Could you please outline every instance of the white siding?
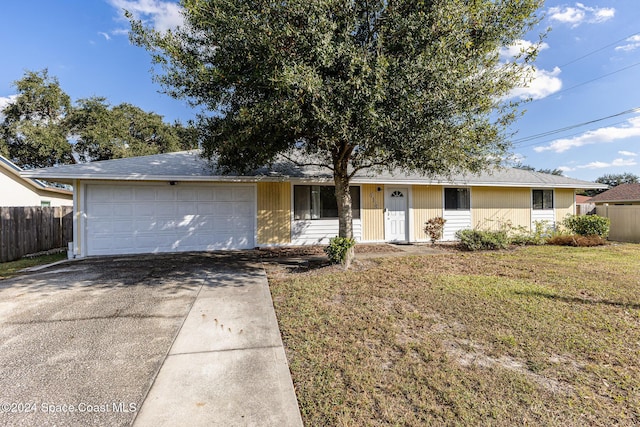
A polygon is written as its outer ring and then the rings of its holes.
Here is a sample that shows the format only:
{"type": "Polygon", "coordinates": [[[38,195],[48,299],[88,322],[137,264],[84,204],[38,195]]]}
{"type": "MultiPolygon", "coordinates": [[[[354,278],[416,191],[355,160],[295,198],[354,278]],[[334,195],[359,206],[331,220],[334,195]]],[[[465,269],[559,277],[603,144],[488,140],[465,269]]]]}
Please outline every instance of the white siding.
{"type": "Polygon", "coordinates": [[[532,230],[535,230],[535,222],[542,221],[547,221],[547,227],[555,228],[555,209],[532,209],[531,217],[532,219],[532,225],[531,223],[532,230]]]}
{"type": "MultiPolygon", "coordinates": [[[[298,245],[328,244],[330,238],[338,235],[338,219],[325,219],[323,220],[294,220],[292,226],[292,245],[298,245]]],[[[353,219],[354,236],[356,241],[362,241],[362,221],[359,219],[353,219]]]]}
{"type": "Polygon", "coordinates": [[[41,202],[49,202],[51,207],[62,206],[71,206],[73,202],[71,195],[67,197],[53,192],[49,192],[43,189],[39,192],[25,182],[22,179],[7,172],[0,168],[0,206],[6,207],[13,206],[41,206],[41,202]]]}
{"type": "Polygon", "coordinates": [[[459,230],[472,228],[472,216],[470,210],[444,210],[443,218],[446,220],[442,240],[445,241],[451,241],[456,240],[455,233],[459,230]]]}

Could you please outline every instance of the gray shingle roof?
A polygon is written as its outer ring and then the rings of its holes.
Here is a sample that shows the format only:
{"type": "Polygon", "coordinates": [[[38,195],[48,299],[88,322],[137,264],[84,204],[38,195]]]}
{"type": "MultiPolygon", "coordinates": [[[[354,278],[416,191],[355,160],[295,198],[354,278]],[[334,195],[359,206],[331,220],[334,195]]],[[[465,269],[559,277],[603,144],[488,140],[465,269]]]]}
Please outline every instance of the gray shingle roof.
{"type": "MultiPolygon", "coordinates": [[[[287,160],[278,161],[269,167],[264,167],[242,176],[221,174],[215,165],[202,158],[199,151],[184,151],[180,152],[61,166],[20,172],[23,177],[51,179],[67,182],[90,179],[94,180],[169,181],[221,181],[244,182],[271,181],[332,181],[332,175],[329,170],[316,167],[298,166],[287,160]]],[[[578,188],[582,189],[607,188],[601,184],[559,176],[512,168],[500,168],[488,173],[477,174],[455,175],[444,177],[426,177],[422,175],[402,172],[373,174],[369,172],[363,172],[356,175],[351,182],[358,183],[444,185],[508,186],[515,187],[564,188],[578,188]]]]}
{"type": "Polygon", "coordinates": [[[640,201],[640,183],[629,183],[625,184],[621,184],[595,196],[591,200],[591,202],[596,202],[601,203],[605,202],[640,201]]]}

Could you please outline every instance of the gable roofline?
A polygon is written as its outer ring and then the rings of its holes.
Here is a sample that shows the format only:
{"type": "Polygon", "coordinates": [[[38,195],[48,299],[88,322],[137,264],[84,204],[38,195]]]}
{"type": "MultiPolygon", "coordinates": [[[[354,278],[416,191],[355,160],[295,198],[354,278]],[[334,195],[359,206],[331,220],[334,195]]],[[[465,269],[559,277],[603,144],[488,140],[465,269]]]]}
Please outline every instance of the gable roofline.
{"type": "Polygon", "coordinates": [[[59,195],[72,196],[73,192],[65,189],[52,187],[36,178],[27,177],[23,175],[24,170],[3,156],[0,155],[0,167],[9,174],[36,191],[43,192],[48,192],[55,193],[59,195]]]}
{"type": "MultiPolygon", "coordinates": [[[[263,167],[244,175],[221,174],[215,164],[201,157],[199,150],[195,150],[70,165],[63,165],[49,168],[21,171],[21,176],[29,178],[41,178],[71,183],[76,180],[121,181],[173,181],[196,182],[301,182],[333,182],[332,172],[327,169],[317,167],[299,166],[287,160],[279,160],[269,167],[263,167]]],[[[512,168],[497,168],[492,171],[479,174],[464,174],[432,177],[398,171],[374,174],[370,172],[356,174],[350,182],[357,184],[427,185],[460,186],[512,187],[587,189],[600,189],[608,187],[601,184],[559,176],[512,168]]]]}

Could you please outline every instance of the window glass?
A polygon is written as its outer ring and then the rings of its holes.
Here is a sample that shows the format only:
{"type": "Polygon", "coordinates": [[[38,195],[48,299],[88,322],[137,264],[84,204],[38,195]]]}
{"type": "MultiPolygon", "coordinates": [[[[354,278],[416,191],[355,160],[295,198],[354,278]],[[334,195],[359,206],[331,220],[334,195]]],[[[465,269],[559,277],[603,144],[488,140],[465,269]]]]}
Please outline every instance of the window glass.
{"type": "Polygon", "coordinates": [[[338,216],[337,200],[335,196],[335,191],[334,187],[326,186],[320,186],[320,202],[321,218],[337,218],[338,216]]]}
{"type": "Polygon", "coordinates": [[[533,190],[533,210],[553,209],[553,190],[533,190]]]}
{"type": "Polygon", "coordinates": [[[360,217],[360,187],[355,186],[351,186],[350,189],[352,204],[352,210],[353,218],[355,219],[359,219],[360,217]]]}
{"type": "Polygon", "coordinates": [[[538,210],[544,209],[543,208],[543,199],[542,190],[533,190],[533,209],[538,210]]]}
{"type": "Polygon", "coordinates": [[[468,188],[445,188],[445,210],[470,210],[470,192],[468,188]]]}
{"type": "Polygon", "coordinates": [[[294,186],[294,219],[299,220],[307,220],[311,219],[311,205],[310,190],[310,186],[294,186]]]}
{"type": "Polygon", "coordinates": [[[543,203],[544,209],[552,209],[554,208],[553,203],[553,191],[551,190],[544,190],[543,193],[543,203]]]}
{"type": "Polygon", "coordinates": [[[310,190],[311,210],[311,219],[321,219],[321,203],[320,186],[308,186],[310,190]]]}
{"type": "Polygon", "coordinates": [[[51,206],[51,202],[49,201],[41,201],[41,207],[49,207],[51,206]]]}
{"type": "MultiPolygon", "coordinates": [[[[335,186],[303,185],[298,185],[294,187],[294,220],[301,220],[330,218],[338,218],[337,201],[335,195],[335,186]]],[[[352,200],[352,210],[354,219],[360,219],[360,188],[354,186],[349,188],[352,200]]]]}

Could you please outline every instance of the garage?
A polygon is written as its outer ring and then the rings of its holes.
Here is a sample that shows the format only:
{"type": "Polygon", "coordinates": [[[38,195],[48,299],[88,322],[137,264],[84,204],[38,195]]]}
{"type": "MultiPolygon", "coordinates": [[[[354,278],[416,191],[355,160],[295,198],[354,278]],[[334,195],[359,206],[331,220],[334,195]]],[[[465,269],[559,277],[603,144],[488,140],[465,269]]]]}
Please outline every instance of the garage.
{"type": "Polygon", "coordinates": [[[86,237],[86,255],[102,255],[243,249],[255,247],[256,198],[254,184],[220,184],[169,182],[160,183],[111,184],[89,183],[84,185],[85,203],[84,210],[86,214],[83,227],[86,237]]]}

